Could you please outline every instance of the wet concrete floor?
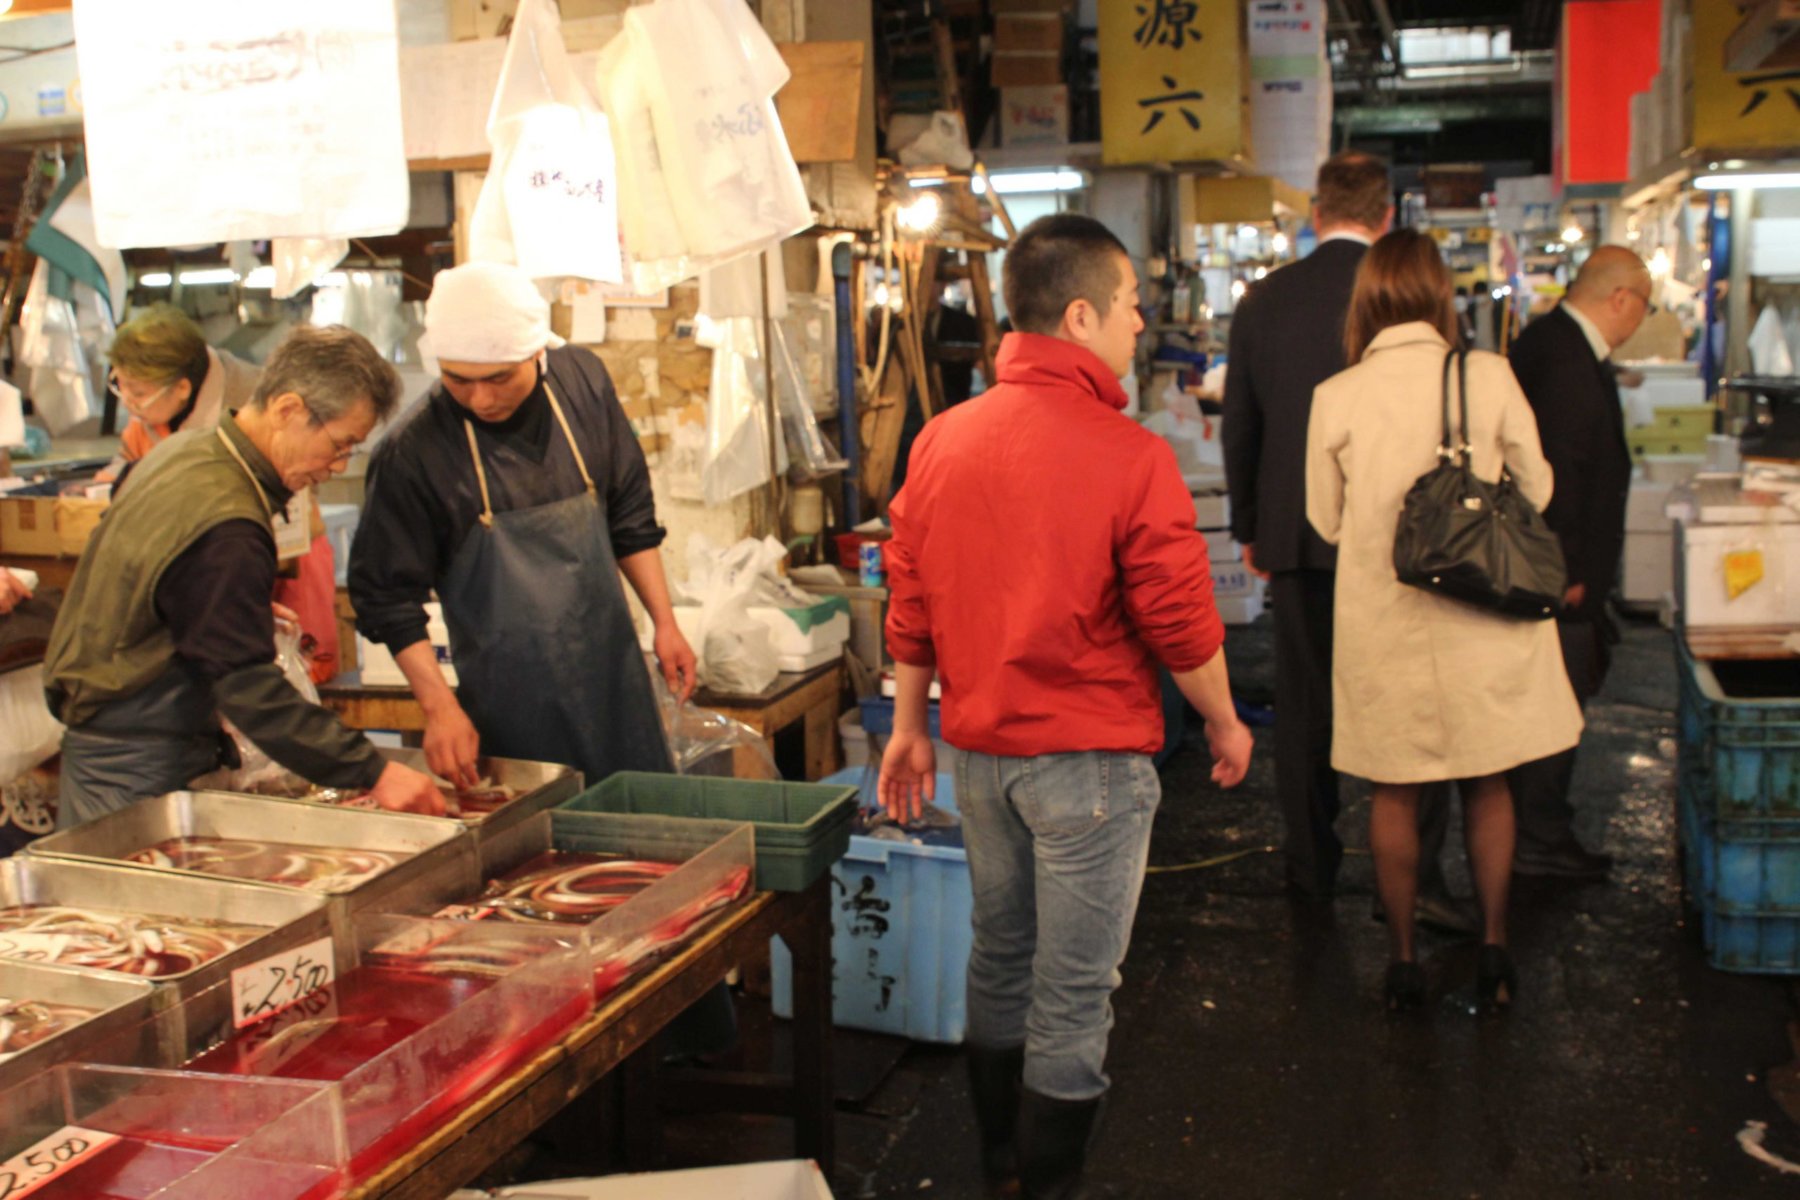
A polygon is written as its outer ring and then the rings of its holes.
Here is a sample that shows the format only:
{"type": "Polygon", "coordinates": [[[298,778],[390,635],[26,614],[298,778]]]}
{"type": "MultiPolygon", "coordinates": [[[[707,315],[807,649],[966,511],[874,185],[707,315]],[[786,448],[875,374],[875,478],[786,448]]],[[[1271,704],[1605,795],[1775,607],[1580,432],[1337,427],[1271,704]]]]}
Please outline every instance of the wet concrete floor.
{"type": "MultiPolygon", "coordinates": [[[[1279,834],[1269,728],[1257,730],[1259,755],[1244,786],[1227,793],[1212,787],[1197,730],[1166,768],[1151,863],[1175,867],[1242,850],[1252,853],[1218,867],[1157,873],[1148,878],[1116,1008],[1109,1063],[1114,1092],[1089,1165],[1095,1195],[1146,1200],[1191,1197],[1751,1197],[1800,1195],[1800,1177],[1753,1160],[1737,1142],[1748,1121],[1766,1122],[1769,1151],[1800,1163],[1800,1131],[1776,1097],[1796,1085],[1796,988],[1789,978],[1725,974],[1709,968],[1682,900],[1675,831],[1675,670],[1669,634],[1648,621],[1628,624],[1603,695],[1591,706],[1578,769],[1579,833],[1618,860],[1609,883],[1517,882],[1510,933],[1523,984],[1511,1012],[1489,1017],[1472,1012],[1475,947],[1422,935],[1432,1000],[1425,1012],[1394,1019],[1381,1010],[1379,992],[1387,951],[1384,928],[1372,920],[1366,801],[1353,791],[1339,829],[1353,852],[1331,906],[1299,906],[1282,891],[1279,834]]],[[[838,1164],[832,1182],[836,1197],[979,1197],[974,1131],[957,1051],[840,1030],[838,1164]]],[[[776,1119],[673,1118],[664,1126],[672,1166],[790,1156],[789,1126],[776,1119]]],[[[1272,677],[1267,623],[1230,631],[1227,646],[1239,696],[1267,699],[1272,677]]],[[[756,1001],[742,998],[747,1043],[784,1039],[756,1001]]],[[[1456,826],[1446,857],[1453,890],[1470,894],[1456,826]]]]}

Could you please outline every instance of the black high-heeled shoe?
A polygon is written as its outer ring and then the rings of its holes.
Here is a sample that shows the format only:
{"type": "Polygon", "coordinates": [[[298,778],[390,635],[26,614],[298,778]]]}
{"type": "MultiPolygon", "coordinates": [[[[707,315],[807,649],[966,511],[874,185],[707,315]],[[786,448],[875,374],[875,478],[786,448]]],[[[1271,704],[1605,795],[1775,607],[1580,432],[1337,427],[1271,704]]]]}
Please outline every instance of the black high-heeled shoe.
{"type": "Polygon", "coordinates": [[[1494,944],[1485,944],[1481,948],[1478,960],[1476,983],[1477,998],[1484,1004],[1503,1008],[1509,1006],[1518,991],[1518,977],[1516,968],[1506,947],[1494,944]]]}
{"type": "Polygon", "coordinates": [[[1384,990],[1386,1009],[1392,1013],[1420,1008],[1425,1001],[1426,979],[1423,969],[1416,961],[1392,961],[1388,967],[1384,990]]]}

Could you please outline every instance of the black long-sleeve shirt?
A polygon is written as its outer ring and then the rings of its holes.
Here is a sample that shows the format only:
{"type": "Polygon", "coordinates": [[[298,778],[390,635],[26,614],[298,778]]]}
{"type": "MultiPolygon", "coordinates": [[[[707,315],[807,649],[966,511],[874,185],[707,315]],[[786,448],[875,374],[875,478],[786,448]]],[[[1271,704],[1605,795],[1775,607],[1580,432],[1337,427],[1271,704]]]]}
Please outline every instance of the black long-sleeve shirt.
{"type": "MultiPolygon", "coordinates": [[[[350,557],[348,585],[360,632],[397,652],[428,636],[423,607],[482,513],[481,496],[464,426],[475,428],[494,512],[534,508],[581,494],[585,483],[550,408],[541,377],[538,386],[506,422],[484,423],[462,408],[438,382],[403,423],[385,437],[370,459],[363,510],[350,557]]],[[[614,555],[620,559],[660,545],[666,533],[657,523],[649,473],[641,448],[602,362],[589,351],[569,346],[548,352],[548,377],[605,506],[614,555]]]]}
{"type": "Polygon", "coordinates": [[[270,758],[310,781],[323,786],[355,789],[372,787],[386,764],[364,735],[345,726],[334,714],[299,695],[275,662],[274,624],[271,604],[277,569],[276,549],[267,529],[247,520],[228,520],[208,530],[166,568],[155,593],[156,612],[174,636],[177,655],[212,685],[218,709],[270,758]]]}

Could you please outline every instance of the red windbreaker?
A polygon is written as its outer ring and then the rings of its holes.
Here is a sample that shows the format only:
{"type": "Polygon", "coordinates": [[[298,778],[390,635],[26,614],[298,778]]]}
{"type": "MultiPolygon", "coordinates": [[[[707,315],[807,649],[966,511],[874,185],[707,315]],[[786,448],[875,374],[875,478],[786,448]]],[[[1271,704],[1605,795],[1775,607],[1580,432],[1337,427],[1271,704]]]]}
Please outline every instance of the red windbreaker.
{"type": "Polygon", "coordinates": [[[890,654],[901,663],[936,666],[942,686],[942,729],[945,740],[962,749],[1007,757],[1092,750],[1155,753],[1164,741],[1156,662],[1182,672],[1208,662],[1223,643],[1204,540],[1196,530],[1195,510],[1169,445],[1122,414],[1125,392],[1100,359],[1082,347],[1046,335],[1012,333],[999,348],[997,386],[929,422],[913,446],[906,484],[889,507],[895,537],[885,546],[890,590],[887,638],[890,654]]]}

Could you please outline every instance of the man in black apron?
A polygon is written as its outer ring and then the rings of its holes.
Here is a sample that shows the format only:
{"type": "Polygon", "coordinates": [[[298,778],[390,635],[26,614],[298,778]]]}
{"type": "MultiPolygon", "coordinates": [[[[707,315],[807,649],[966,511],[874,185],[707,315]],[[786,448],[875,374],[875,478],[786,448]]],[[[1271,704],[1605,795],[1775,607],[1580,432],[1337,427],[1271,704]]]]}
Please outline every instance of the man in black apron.
{"type": "Polygon", "coordinates": [[[366,738],[296,692],[276,663],[271,600],[278,567],[272,520],[298,490],[342,471],[354,448],[395,404],[399,383],[396,373],[360,334],[337,326],[296,329],[275,349],[246,408],[223,416],[217,428],[183,430],[156,447],[122,486],[83,554],[50,635],[43,672],[50,709],[65,725],[58,823],[67,828],[144,799],[184,788],[221,763],[221,713],[275,761],[321,786],[371,790],[378,806],[442,815],[444,799],[426,775],[383,760],[366,738]]]}
{"type": "Polygon", "coordinates": [[[363,635],[390,648],[426,714],[425,750],[433,771],[466,785],[476,781],[478,754],[571,764],[592,783],[620,770],[671,771],[671,757],[619,574],[624,573],[655,625],[655,650],[671,691],[684,699],[694,687],[695,656],[676,626],[663,567],[649,473],[636,436],[599,359],[550,333],[548,304],[517,267],[476,262],[439,273],[426,309],[427,340],[441,379],[374,453],[349,571],[349,589],[363,635]],[[428,639],[424,604],[434,590],[442,604],[459,685],[451,691],[428,639]]]}

